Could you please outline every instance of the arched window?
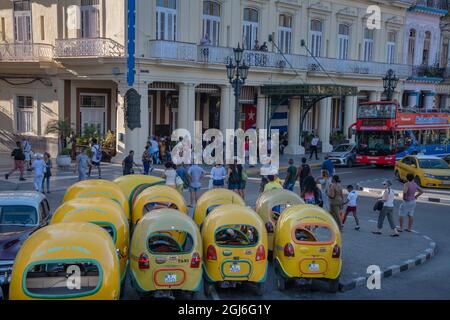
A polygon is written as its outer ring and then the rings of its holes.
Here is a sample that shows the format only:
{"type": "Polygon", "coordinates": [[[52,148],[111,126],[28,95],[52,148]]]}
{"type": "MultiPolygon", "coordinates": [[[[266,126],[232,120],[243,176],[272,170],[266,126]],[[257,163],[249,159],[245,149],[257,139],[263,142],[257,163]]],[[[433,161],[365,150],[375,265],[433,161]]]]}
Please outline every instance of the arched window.
{"type": "Polygon", "coordinates": [[[177,35],[177,0],[157,0],[156,9],[156,39],[161,40],[176,41],[177,35]]]}
{"type": "Polygon", "coordinates": [[[387,35],[387,63],[390,64],[394,64],[396,59],[395,60],[396,54],[396,43],[397,33],[394,31],[389,31],[387,35]]]}
{"type": "Polygon", "coordinates": [[[349,44],[350,31],[350,27],[348,25],[344,24],[339,24],[338,36],[339,42],[339,51],[338,58],[343,60],[347,60],[348,58],[349,44]]]}
{"type": "Polygon", "coordinates": [[[320,57],[322,53],[323,25],[322,21],[318,20],[311,20],[310,30],[311,34],[311,47],[312,55],[316,57],[320,57]]]}
{"type": "Polygon", "coordinates": [[[291,53],[292,43],[292,17],[288,15],[282,13],[279,17],[279,35],[278,46],[283,53],[287,53],[287,54],[291,53]]]}
{"type": "Polygon", "coordinates": [[[220,4],[214,1],[203,1],[203,37],[209,39],[211,45],[215,46],[219,46],[220,36],[221,14],[221,8],[220,4]]]}
{"type": "Polygon", "coordinates": [[[409,32],[408,47],[408,59],[407,63],[410,65],[413,65],[414,63],[415,52],[416,38],[416,31],[415,29],[411,29],[409,32]]]}
{"type": "Polygon", "coordinates": [[[430,63],[430,53],[431,37],[431,33],[430,31],[426,31],[425,34],[424,44],[423,51],[423,57],[422,64],[425,65],[429,65],[430,63]]]}
{"type": "Polygon", "coordinates": [[[373,61],[374,45],[374,30],[371,30],[367,28],[365,28],[364,33],[364,61],[373,61]]]}
{"type": "Polygon", "coordinates": [[[254,47],[255,43],[258,39],[259,21],[259,13],[256,9],[248,8],[244,9],[243,29],[243,33],[244,49],[250,50],[254,47]]]}

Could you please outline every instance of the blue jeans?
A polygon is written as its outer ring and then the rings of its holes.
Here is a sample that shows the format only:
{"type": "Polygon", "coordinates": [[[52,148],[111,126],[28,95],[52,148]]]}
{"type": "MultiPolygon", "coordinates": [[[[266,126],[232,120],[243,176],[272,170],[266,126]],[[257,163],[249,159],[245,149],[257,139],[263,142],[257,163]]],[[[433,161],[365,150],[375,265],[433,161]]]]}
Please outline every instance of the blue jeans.
{"type": "Polygon", "coordinates": [[[47,176],[45,174],[42,182],[42,188],[43,192],[45,190],[44,186],[46,183],[47,188],[47,192],[51,191],[50,190],[50,176],[47,176]]]}
{"type": "Polygon", "coordinates": [[[294,191],[295,183],[295,182],[291,183],[288,183],[284,185],[284,188],[285,190],[294,191]]]}
{"type": "Polygon", "coordinates": [[[144,162],[143,163],[144,169],[144,173],[145,175],[149,175],[150,169],[150,162],[146,161],[144,162]]]}

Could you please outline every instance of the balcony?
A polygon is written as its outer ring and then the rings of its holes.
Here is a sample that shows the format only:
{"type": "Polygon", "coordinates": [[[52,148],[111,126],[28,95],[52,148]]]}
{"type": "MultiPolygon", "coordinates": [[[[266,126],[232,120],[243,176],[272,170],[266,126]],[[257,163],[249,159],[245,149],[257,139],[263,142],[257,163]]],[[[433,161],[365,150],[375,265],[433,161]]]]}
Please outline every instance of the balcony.
{"type": "Polygon", "coordinates": [[[15,44],[0,44],[0,62],[51,62],[54,56],[54,46],[47,44],[15,44]]]}
{"type": "Polygon", "coordinates": [[[416,11],[434,14],[441,15],[443,16],[447,14],[449,9],[448,5],[446,0],[417,0],[415,4],[409,10],[414,12],[416,11]]]}
{"type": "Polygon", "coordinates": [[[165,41],[155,40],[157,41],[150,41],[149,50],[150,58],[159,59],[179,61],[192,62],[197,61],[197,45],[192,43],[165,41]]]}
{"type": "Polygon", "coordinates": [[[414,66],[412,69],[412,78],[425,78],[436,81],[441,81],[445,78],[446,74],[446,69],[433,66],[429,66],[424,65],[420,66],[414,66]]]}
{"type": "Polygon", "coordinates": [[[57,58],[67,58],[90,57],[101,57],[108,58],[125,57],[125,47],[112,39],[104,38],[76,38],[74,39],[57,39],[55,50],[57,58]]]}

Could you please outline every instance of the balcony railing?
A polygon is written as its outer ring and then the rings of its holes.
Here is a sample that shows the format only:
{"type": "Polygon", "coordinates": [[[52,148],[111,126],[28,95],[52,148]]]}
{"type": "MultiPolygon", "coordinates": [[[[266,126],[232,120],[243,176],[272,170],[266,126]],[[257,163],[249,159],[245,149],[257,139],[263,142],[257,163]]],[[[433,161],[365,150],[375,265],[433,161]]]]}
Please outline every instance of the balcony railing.
{"type": "Polygon", "coordinates": [[[162,59],[182,61],[197,61],[197,45],[192,43],[177,42],[167,41],[161,41],[157,40],[155,41],[150,41],[149,50],[150,58],[162,59]]]}
{"type": "Polygon", "coordinates": [[[56,56],[60,58],[85,57],[122,57],[125,55],[125,51],[124,46],[115,41],[111,39],[105,38],[78,38],[74,39],[57,39],[55,51],[56,51],[56,56]]]}
{"type": "Polygon", "coordinates": [[[444,79],[446,73],[446,69],[433,66],[414,66],[412,69],[412,76],[414,77],[427,78],[431,78],[444,79]]]}
{"type": "Polygon", "coordinates": [[[54,54],[54,46],[47,44],[15,44],[0,44],[0,62],[49,62],[53,60],[54,54]]]}
{"type": "Polygon", "coordinates": [[[415,6],[425,7],[435,9],[444,10],[448,10],[447,0],[417,0],[415,6]]]}

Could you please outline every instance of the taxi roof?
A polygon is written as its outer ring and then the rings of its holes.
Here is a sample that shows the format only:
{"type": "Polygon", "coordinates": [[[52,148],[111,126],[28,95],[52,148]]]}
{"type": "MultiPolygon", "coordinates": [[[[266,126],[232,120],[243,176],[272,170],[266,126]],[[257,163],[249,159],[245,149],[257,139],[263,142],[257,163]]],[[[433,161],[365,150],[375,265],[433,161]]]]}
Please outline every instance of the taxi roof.
{"type": "Polygon", "coordinates": [[[29,191],[7,191],[5,192],[0,192],[0,205],[27,205],[36,206],[46,198],[43,194],[39,192],[29,191]]]}

